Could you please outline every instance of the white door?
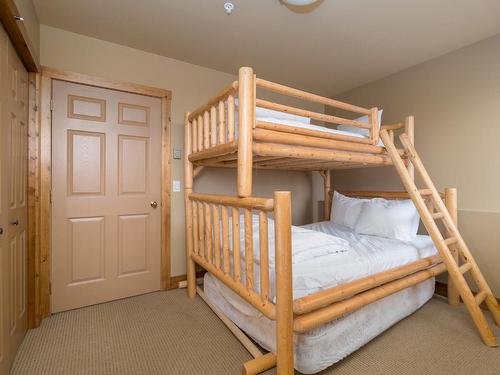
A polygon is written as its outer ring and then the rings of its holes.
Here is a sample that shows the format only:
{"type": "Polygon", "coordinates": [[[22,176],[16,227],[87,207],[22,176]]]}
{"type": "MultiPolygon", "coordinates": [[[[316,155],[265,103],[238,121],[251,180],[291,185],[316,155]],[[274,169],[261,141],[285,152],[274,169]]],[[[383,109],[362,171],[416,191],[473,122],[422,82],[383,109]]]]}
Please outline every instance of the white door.
{"type": "Polygon", "coordinates": [[[55,80],[52,89],[53,100],[52,121],[52,288],[51,311],[56,312],[154,291],[160,290],[161,241],[161,100],[156,98],[55,80]]]}
{"type": "Polygon", "coordinates": [[[28,104],[28,74],[15,51],[3,28],[0,25],[0,229],[0,374],[8,374],[15,355],[27,329],[27,288],[26,278],[27,260],[26,256],[27,252],[27,144],[28,104]]]}

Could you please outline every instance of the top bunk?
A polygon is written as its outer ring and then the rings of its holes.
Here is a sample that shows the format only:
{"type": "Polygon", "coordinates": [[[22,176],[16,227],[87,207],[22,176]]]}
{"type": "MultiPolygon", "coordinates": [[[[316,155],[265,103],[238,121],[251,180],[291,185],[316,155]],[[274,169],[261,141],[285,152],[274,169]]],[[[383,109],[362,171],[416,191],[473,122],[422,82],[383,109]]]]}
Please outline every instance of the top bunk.
{"type": "Polygon", "coordinates": [[[385,127],[393,137],[394,132],[402,128],[413,140],[413,122],[410,116],[404,123],[380,126],[380,110],[376,107],[368,109],[310,93],[258,78],[254,74],[252,68],[242,67],[239,71],[238,81],[232,83],[204,105],[185,115],[185,139],[186,157],[193,166],[198,166],[246,169],[250,168],[279,170],[319,171],[384,166],[391,165],[392,161],[379,137],[380,130],[385,127]],[[285,98],[293,98],[322,105],[351,114],[356,120],[299,108],[262,99],[257,95],[261,90],[273,92],[285,98]]]}

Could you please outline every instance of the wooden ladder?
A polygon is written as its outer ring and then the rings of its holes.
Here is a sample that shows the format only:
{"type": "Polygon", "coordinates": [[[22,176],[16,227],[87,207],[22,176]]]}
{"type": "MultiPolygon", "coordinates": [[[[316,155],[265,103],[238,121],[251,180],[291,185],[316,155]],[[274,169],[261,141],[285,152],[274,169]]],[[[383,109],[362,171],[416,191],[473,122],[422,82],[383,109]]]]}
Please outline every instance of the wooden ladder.
{"type": "Polygon", "coordinates": [[[455,223],[440,196],[408,136],[403,133],[400,138],[407,156],[422,179],[426,189],[419,190],[416,185],[393,141],[386,130],[382,130],[380,135],[398,173],[405,187],[416,207],[424,224],[436,247],[445,265],[453,283],[459,293],[475,324],[484,343],[491,347],[497,346],[496,339],[480,307],[481,303],[485,301],[488,308],[491,312],[496,324],[500,326],[500,308],[498,303],[461,235],[455,223]],[[473,293],[464,275],[469,271],[479,291],[477,295],[473,293]],[[441,219],[447,232],[447,238],[444,238],[436,222],[441,219]],[[454,258],[450,246],[455,250],[463,261],[462,265],[454,258]],[[422,196],[429,196],[434,204],[429,209],[422,196]]]}

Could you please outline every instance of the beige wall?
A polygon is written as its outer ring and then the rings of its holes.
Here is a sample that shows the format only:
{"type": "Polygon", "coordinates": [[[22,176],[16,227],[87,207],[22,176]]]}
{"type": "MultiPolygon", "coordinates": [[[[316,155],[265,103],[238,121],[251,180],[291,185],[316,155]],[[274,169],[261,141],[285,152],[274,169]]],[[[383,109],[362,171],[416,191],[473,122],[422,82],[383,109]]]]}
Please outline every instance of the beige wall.
{"type": "MultiPolygon", "coordinates": [[[[172,129],[171,133],[172,147],[183,148],[183,115],[185,111],[192,110],[205,102],[236,77],[229,74],[107,42],[42,25],[40,33],[41,37],[41,65],[98,76],[138,83],[171,90],[173,95],[172,104],[172,129]]],[[[295,224],[302,224],[310,221],[312,216],[310,207],[311,181],[308,174],[303,173],[255,171],[254,195],[271,196],[274,190],[291,190],[293,195],[293,219],[295,224]]],[[[184,229],[183,193],[172,193],[171,258],[171,276],[185,274],[184,229]]],[[[194,187],[199,191],[234,194],[236,181],[234,171],[224,170],[204,171],[194,187]]],[[[172,160],[172,179],[183,180],[183,160],[172,160]]]]}
{"type": "MultiPolygon", "coordinates": [[[[500,296],[500,85],[500,35],[456,51],[338,96],[342,100],[367,107],[376,106],[384,109],[383,124],[402,120],[406,115],[413,114],[416,119],[415,133],[417,149],[437,187],[441,189],[447,186],[458,188],[460,226],[464,235],[497,296],[500,296]]],[[[333,175],[333,187],[341,189],[400,189],[401,185],[392,168],[339,171],[333,175]]]]}

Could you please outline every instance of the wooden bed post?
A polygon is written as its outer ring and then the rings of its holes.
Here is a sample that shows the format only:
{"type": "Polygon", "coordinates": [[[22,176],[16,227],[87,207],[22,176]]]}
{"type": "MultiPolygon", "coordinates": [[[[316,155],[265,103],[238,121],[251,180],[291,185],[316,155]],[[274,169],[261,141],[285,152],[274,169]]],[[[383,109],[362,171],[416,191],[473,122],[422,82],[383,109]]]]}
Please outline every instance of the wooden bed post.
{"type": "MultiPolygon", "coordinates": [[[[414,116],[407,116],[405,119],[404,130],[413,145],[415,145],[414,126],[414,116]]],[[[414,168],[413,164],[409,161],[407,168],[410,175],[413,181],[414,181],[415,177],[414,168]]]]}
{"type": "MultiPolygon", "coordinates": [[[[457,188],[445,188],[444,192],[444,196],[445,204],[456,226],[458,222],[457,201],[457,188]]],[[[451,277],[448,275],[447,285],[448,291],[448,301],[450,305],[457,306],[460,302],[460,298],[459,293],[454,284],[451,277]]],[[[459,258],[458,253],[456,248],[450,245],[450,251],[457,264],[459,263],[459,258]]]]}
{"type": "Polygon", "coordinates": [[[378,113],[379,111],[377,107],[374,107],[370,109],[369,121],[372,126],[371,128],[370,135],[370,139],[372,144],[374,145],[378,145],[380,138],[380,133],[379,135],[380,130],[379,117],[378,113]]]}
{"type": "Polygon", "coordinates": [[[252,146],[253,140],[253,128],[255,124],[255,81],[252,67],[243,67],[239,69],[239,89],[238,98],[239,102],[238,107],[239,124],[238,135],[237,188],[239,197],[249,197],[252,193],[252,184],[253,154],[252,146]]]}
{"type": "Polygon", "coordinates": [[[274,207],[275,225],[276,277],[276,339],[277,375],[292,375],[294,371],[293,313],[292,278],[291,237],[291,192],[277,191],[274,195],[275,209],[274,207]]]}
{"type": "Polygon", "coordinates": [[[331,200],[332,200],[331,193],[331,175],[330,170],[324,170],[326,171],[321,171],[319,172],[322,177],[324,181],[324,205],[323,220],[327,221],[330,220],[331,200]]]}
{"type": "Polygon", "coordinates": [[[192,204],[188,196],[192,193],[193,183],[193,167],[192,162],[189,161],[189,156],[191,152],[191,126],[189,120],[189,112],[185,112],[185,146],[184,144],[185,151],[185,204],[186,246],[186,261],[187,287],[188,295],[192,300],[196,294],[196,280],[195,263],[191,256],[193,249],[193,229],[192,224],[193,219],[192,214],[192,204]]]}

